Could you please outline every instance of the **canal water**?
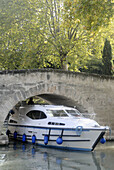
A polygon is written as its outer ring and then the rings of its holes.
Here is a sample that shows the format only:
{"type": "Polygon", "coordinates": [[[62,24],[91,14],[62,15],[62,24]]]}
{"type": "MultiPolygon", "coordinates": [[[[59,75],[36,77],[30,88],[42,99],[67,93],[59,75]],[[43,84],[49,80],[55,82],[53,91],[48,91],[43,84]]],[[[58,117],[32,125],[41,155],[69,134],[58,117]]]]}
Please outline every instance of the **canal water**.
{"type": "Polygon", "coordinates": [[[94,152],[85,152],[67,151],[54,149],[36,146],[34,146],[31,144],[22,144],[21,142],[17,142],[11,141],[9,145],[9,146],[0,147],[0,170],[114,170],[114,142],[108,142],[103,145],[99,143],[94,152]]]}

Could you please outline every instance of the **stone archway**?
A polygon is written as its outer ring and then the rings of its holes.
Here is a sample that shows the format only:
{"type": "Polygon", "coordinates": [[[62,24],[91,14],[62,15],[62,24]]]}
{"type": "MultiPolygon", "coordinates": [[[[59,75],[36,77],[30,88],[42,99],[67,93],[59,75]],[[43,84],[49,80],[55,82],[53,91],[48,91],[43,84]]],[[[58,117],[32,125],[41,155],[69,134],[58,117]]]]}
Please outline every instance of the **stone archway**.
{"type": "Polygon", "coordinates": [[[66,87],[62,88],[59,92],[58,89],[59,87],[57,85],[47,84],[49,85],[43,84],[31,88],[26,91],[21,91],[15,92],[15,93],[4,98],[3,103],[1,106],[1,111],[0,111],[2,114],[0,115],[1,117],[0,122],[2,125],[8,113],[13,107],[19,103],[20,103],[31,97],[37,96],[45,100],[51,104],[58,105],[63,105],[73,107],[75,106],[81,113],[84,112],[88,112],[86,108],[85,108],[77,101],[69,96],[69,91],[74,89],[70,89],[70,87],[64,88],[66,87]]]}

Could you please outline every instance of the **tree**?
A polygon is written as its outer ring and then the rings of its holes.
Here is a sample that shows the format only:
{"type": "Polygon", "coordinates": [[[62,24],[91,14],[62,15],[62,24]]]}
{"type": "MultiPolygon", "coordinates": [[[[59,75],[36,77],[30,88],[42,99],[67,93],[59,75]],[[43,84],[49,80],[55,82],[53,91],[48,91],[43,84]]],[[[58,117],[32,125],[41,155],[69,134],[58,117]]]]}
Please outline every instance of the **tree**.
{"type": "Polygon", "coordinates": [[[64,3],[65,8],[65,12],[67,12],[67,14],[66,18],[69,18],[70,20],[74,20],[74,17],[80,19],[80,20],[83,24],[84,28],[89,31],[96,32],[96,30],[100,30],[98,29],[102,27],[100,26],[107,26],[111,17],[112,17],[112,5],[111,0],[78,0],[65,0],[64,3]]]}
{"type": "Polygon", "coordinates": [[[40,34],[44,37],[47,42],[48,45],[49,43],[50,48],[49,48],[50,50],[48,54],[58,58],[58,59],[60,62],[61,68],[63,68],[65,63],[68,62],[68,56],[70,51],[73,50],[76,45],[77,44],[78,44],[81,39],[81,38],[85,31],[82,30],[80,22],[77,20],[76,20],[71,23],[70,22],[68,27],[66,20],[65,22],[64,20],[64,16],[65,14],[63,8],[62,1],[58,0],[46,0],[46,1],[43,8],[41,16],[42,14],[42,17],[44,13],[44,21],[42,26],[40,27],[44,27],[45,24],[45,28],[43,31],[39,29],[40,34]]]}
{"type": "Polygon", "coordinates": [[[65,63],[70,63],[70,70],[77,70],[77,67],[85,64],[85,60],[90,56],[93,45],[92,39],[93,40],[97,34],[100,28],[105,25],[104,23],[108,24],[108,21],[111,16],[111,4],[110,0],[104,0],[100,1],[92,0],[93,1],[85,0],[28,0],[18,0],[13,1],[7,0],[0,0],[0,9],[1,13],[0,18],[0,38],[2,46],[0,50],[0,54],[1,68],[8,69],[12,69],[14,68],[18,69],[25,68],[35,68],[48,67],[53,66],[57,68],[63,68],[65,63]],[[103,14],[104,10],[106,12],[103,14]],[[91,16],[94,14],[94,17],[91,16]]]}
{"type": "Polygon", "coordinates": [[[88,1],[80,1],[71,1],[67,0],[63,1],[59,0],[46,0],[43,7],[42,12],[43,24],[45,25],[45,29],[41,31],[40,29],[39,31],[46,40],[49,45],[50,43],[50,54],[56,56],[57,56],[58,60],[60,60],[61,66],[62,69],[64,67],[64,63],[70,63],[70,67],[74,69],[74,62],[76,66],[75,60],[81,60],[79,59],[80,57],[82,61],[82,54],[83,56],[83,60],[87,57],[90,52],[91,54],[91,48],[90,48],[86,46],[90,46],[88,42],[98,33],[99,28],[101,28],[104,24],[103,25],[105,19],[105,24],[108,24],[108,20],[111,16],[111,2],[107,1],[100,1],[100,3],[97,2],[99,1],[92,0],[92,4],[88,1]],[[110,8],[108,15],[103,15],[102,12],[104,12],[104,8],[108,9],[110,8]],[[87,18],[85,19],[85,15],[87,12],[88,16],[87,18]],[[95,17],[94,16],[92,20],[92,15],[94,11],[95,17]],[[93,10],[89,9],[91,4],[92,9],[93,10]],[[79,6],[81,6],[81,11],[79,7],[79,6]],[[86,6],[88,10],[86,11],[86,6]],[[86,24],[85,26],[85,21],[86,20],[86,24]],[[91,21],[90,23],[90,19],[91,17],[91,21]],[[100,10],[100,15],[99,13],[100,10]]]}
{"type": "MultiPolygon", "coordinates": [[[[34,65],[39,68],[39,55],[41,56],[42,54],[37,54],[36,48],[41,52],[42,39],[44,39],[39,36],[36,26],[36,17],[37,17],[35,12],[34,5],[32,1],[24,0],[15,1],[5,0],[6,1],[1,0],[0,3],[0,9],[1,13],[0,18],[0,42],[1,46],[0,51],[0,67],[3,69],[13,69],[30,68],[34,68],[34,65]]],[[[37,6],[37,11],[40,7],[37,6]]]]}
{"type": "Polygon", "coordinates": [[[112,62],[111,64],[112,56],[112,52],[111,48],[110,41],[109,42],[106,38],[104,45],[102,58],[103,66],[103,74],[110,75],[112,74],[112,62]]]}

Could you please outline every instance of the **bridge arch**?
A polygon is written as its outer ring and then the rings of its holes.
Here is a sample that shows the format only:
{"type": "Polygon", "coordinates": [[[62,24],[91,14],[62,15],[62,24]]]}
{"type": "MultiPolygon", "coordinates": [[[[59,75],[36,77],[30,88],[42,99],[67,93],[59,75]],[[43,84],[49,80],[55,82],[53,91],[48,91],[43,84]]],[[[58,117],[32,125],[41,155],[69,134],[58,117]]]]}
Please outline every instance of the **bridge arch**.
{"type": "Polygon", "coordinates": [[[100,124],[104,125],[106,124],[110,126],[114,130],[114,122],[113,124],[114,116],[113,112],[114,110],[114,102],[113,98],[114,94],[114,77],[102,76],[88,74],[71,72],[67,71],[57,70],[41,69],[43,70],[23,70],[17,71],[19,70],[9,71],[1,71],[0,74],[0,123],[2,124],[10,109],[12,109],[18,102],[23,101],[32,96],[38,96],[48,101],[53,104],[60,104],[70,106],[76,106],[81,112],[96,113],[97,115],[97,120],[100,124]]]}
{"type": "Polygon", "coordinates": [[[50,84],[47,84],[41,83],[33,87],[31,87],[26,91],[22,90],[15,92],[9,95],[5,96],[5,98],[2,102],[3,104],[1,106],[1,111],[3,114],[2,124],[5,119],[5,118],[10,110],[16,105],[19,103],[23,102],[31,97],[33,97],[37,96],[37,97],[42,99],[48,103],[51,104],[59,105],[63,105],[77,108],[80,112],[88,112],[88,110],[81,105],[75,98],[77,99],[77,97],[74,98],[75,92],[76,91],[72,89],[67,87],[62,88],[57,85],[50,84]],[[72,90],[72,93],[71,92],[72,90]],[[73,93],[73,95],[72,94],[73,93]]]}

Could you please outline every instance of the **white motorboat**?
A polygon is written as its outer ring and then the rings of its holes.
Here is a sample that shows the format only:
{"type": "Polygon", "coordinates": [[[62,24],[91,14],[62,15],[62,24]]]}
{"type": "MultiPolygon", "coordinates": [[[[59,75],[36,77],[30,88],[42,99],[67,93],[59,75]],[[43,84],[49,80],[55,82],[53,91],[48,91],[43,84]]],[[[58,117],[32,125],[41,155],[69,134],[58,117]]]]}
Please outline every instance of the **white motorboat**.
{"type": "Polygon", "coordinates": [[[13,137],[15,139],[21,140],[24,142],[30,142],[34,144],[42,145],[47,147],[51,147],[65,149],[78,150],[89,151],[93,151],[96,146],[101,139],[102,144],[106,141],[103,136],[104,136],[105,132],[110,128],[106,126],[101,126],[95,121],[94,120],[83,117],[79,111],[74,108],[64,106],[48,105],[26,105],[24,106],[20,106],[20,107],[13,110],[8,122],[8,128],[7,133],[9,137],[13,137]]]}

